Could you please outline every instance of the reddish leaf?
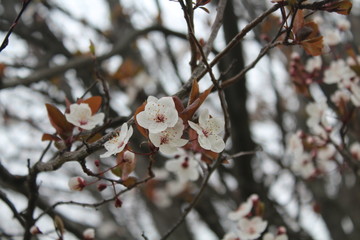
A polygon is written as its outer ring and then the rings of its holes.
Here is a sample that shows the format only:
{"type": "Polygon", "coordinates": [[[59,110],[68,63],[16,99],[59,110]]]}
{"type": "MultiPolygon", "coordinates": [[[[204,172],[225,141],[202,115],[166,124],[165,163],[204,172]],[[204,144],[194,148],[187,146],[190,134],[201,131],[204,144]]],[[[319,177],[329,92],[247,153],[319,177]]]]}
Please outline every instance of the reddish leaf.
{"type": "Polygon", "coordinates": [[[199,94],[199,87],[198,83],[196,79],[194,79],[192,85],[192,87],[190,93],[188,104],[188,106],[190,105],[198,98],[199,94]]]}
{"type": "Polygon", "coordinates": [[[342,0],[344,1],[339,1],[331,2],[322,7],[322,11],[323,10],[330,12],[335,12],[339,14],[345,15],[349,15],[351,11],[352,7],[352,2],[348,0],[342,0]]]}
{"type": "Polygon", "coordinates": [[[210,14],[210,12],[207,8],[203,7],[198,7],[207,13],[210,14]]]}
{"type": "Polygon", "coordinates": [[[143,111],[144,111],[145,107],[145,106],[147,102],[145,101],[142,105],[137,108],[134,114],[135,123],[138,130],[144,137],[148,138],[148,134],[147,130],[139,125],[137,121],[137,114],[143,111]]]}
{"type": "Polygon", "coordinates": [[[202,6],[207,4],[212,0],[197,0],[194,8],[196,8],[200,6],[202,6]]]}
{"type": "Polygon", "coordinates": [[[126,187],[129,188],[133,186],[137,183],[137,178],[132,176],[128,177],[126,180],[122,181],[122,183],[121,184],[126,187]]]}
{"type": "Polygon", "coordinates": [[[57,133],[61,135],[66,134],[64,135],[71,133],[73,129],[73,125],[68,122],[67,121],[64,115],[54,106],[50,104],[46,104],[48,115],[50,122],[55,129],[56,129],[57,133]]]}
{"type": "Polygon", "coordinates": [[[92,97],[91,97],[85,100],[81,101],[83,103],[87,103],[91,109],[92,110],[92,114],[93,114],[97,113],[101,106],[102,101],[102,97],[100,96],[94,96],[92,97]]]}
{"type": "Polygon", "coordinates": [[[179,114],[182,119],[186,122],[186,121],[191,119],[194,114],[205,100],[210,93],[213,87],[214,86],[211,86],[199,96],[198,97],[198,98],[189,105],[188,106],[184,111],[179,114]]]}
{"type": "Polygon", "coordinates": [[[175,105],[175,107],[178,113],[180,113],[184,111],[184,107],[182,102],[180,98],[176,96],[171,97],[173,98],[175,105]]]}
{"type": "Polygon", "coordinates": [[[60,141],[61,139],[59,137],[46,133],[44,133],[42,137],[41,141],[60,141]]]}
{"type": "Polygon", "coordinates": [[[301,42],[301,44],[303,47],[307,54],[314,56],[318,56],[322,54],[323,46],[323,38],[322,36],[318,36],[320,37],[313,38],[309,40],[301,42]]]}
{"type": "Polygon", "coordinates": [[[294,21],[292,30],[295,34],[296,36],[297,34],[297,33],[304,25],[304,15],[302,10],[298,10],[296,13],[296,15],[294,21]]]}

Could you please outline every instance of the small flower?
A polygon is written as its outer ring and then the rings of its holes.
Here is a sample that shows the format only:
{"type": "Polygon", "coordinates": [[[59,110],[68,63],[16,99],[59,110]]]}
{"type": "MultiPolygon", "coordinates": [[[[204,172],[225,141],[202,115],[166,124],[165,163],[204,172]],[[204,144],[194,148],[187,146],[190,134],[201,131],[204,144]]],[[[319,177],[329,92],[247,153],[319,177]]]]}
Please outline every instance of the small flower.
{"type": "Polygon", "coordinates": [[[226,234],[222,239],[223,240],[240,240],[240,239],[234,232],[230,232],[226,234]]]}
{"type": "Polygon", "coordinates": [[[243,218],[239,220],[238,225],[240,231],[239,236],[240,234],[240,239],[246,239],[251,240],[259,238],[261,234],[265,229],[267,226],[267,221],[265,221],[260,217],[254,217],[250,219],[244,218],[243,218]]]}
{"type": "Polygon", "coordinates": [[[350,99],[350,97],[348,93],[342,90],[338,90],[333,94],[331,96],[331,101],[334,102],[335,105],[339,107],[344,106],[350,99]]]}
{"type": "Polygon", "coordinates": [[[97,113],[93,115],[91,109],[87,103],[83,103],[77,104],[76,103],[70,105],[70,113],[65,113],[65,118],[66,116],[67,121],[78,127],[86,130],[90,130],[94,128],[96,125],[100,125],[103,124],[104,117],[104,113],[97,113]]]}
{"type": "Polygon", "coordinates": [[[328,84],[332,84],[337,83],[341,86],[343,82],[347,82],[352,78],[356,77],[356,73],[346,64],[344,60],[340,59],[339,60],[331,62],[329,69],[327,69],[324,73],[324,82],[328,84]]]}
{"type": "Polygon", "coordinates": [[[130,174],[131,173],[134,171],[136,164],[135,154],[129,151],[125,151],[123,155],[118,162],[118,165],[121,170],[121,176],[122,180],[126,180],[130,174]]]}
{"type": "Polygon", "coordinates": [[[320,56],[315,56],[317,57],[313,57],[307,60],[305,67],[305,70],[310,73],[314,72],[316,70],[320,70],[322,66],[322,60],[320,56]]]}
{"type": "Polygon", "coordinates": [[[354,142],[356,143],[352,143],[350,147],[350,152],[355,159],[360,160],[360,143],[358,142],[354,142]]]}
{"type": "Polygon", "coordinates": [[[95,230],[92,228],[88,228],[83,231],[83,236],[84,240],[94,240],[95,238],[95,230]]]}
{"type": "Polygon", "coordinates": [[[223,119],[219,118],[210,118],[207,108],[200,113],[199,120],[199,124],[195,124],[193,121],[188,121],[190,127],[196,131],[198,135],[198,141],[201,147],[207,150],[210,150],[214,152],[219,153],[223,151],[225,147],[225,144],[222,138],[218,135],[224,128],[224,123],[223,119]]]}
{"type": "Polygon", "coordinates": [[[81,177],[74,177],[70,178],[70,179],[68,183],[69,188],[74,191],[81,191],[85,188],[86,184],[85,180],[81,177]]]}
{"type": "Polygon", "coordinates": [[[316,173],[316,169],[313,162],[311,157],[310,154],[306,153],[304,153],[294,158],[291,167],[294,172],[300,175],[305,179],[307,179],[311,177],[316,173]]]}
{"type": "Polygon", "coordinates": [[[157,147],[159,147],[159,151],[165,154],[171,154],[175,153],[178,149],[178,147],[181,147],[185,145],[188,141],[189,140],[181,139],[181,137],[183,134],[184,126],[183,122],[181,118],[179,118],[179,119],[175,126],[174,127],[170,127],[165,130],[158,133],[149,133],[149,138],[152,143],[157,147]]]}
{"type": "Polygon", "coordinates": [[[288,240],[288,236],[285,234],[281,234],[274,236],[274,234],[269,232],[265,234],[264,235],[262,239],[263,240],[288,240]]]}
{"type": "Polygon", "coordinates": [[[198,163],[194,158],[189,155],[183,155],[178,158],[179,159],[168,160],[165,165],[165,168],[169,171],[174,172],[178,177],[180,182],[194,181],[198,179],[199,175],[199,173],[197,169],[198,163]]]}
{"type": "Polygon", "coordinates": [[[33,235],[42,234],[41,230],[36,226],[34,224],[30,229],[30,233],[33,235]]]}
{"type": "Polygon", "coordinates": [[[351,25],[351,23],[346,19],[339,19],[337,22],[337,26],[340,31],[346,31],[350,29],[351,25]]]}
{"type": "Polygon", "coordinates": [[[243,218],[250,213],[251,210],[253,206],[253,201],[250,199],[248,199],[248,200],[240,205],[237,210],[229,213],[228,216],[229,219],[235,221],[237,221],[243,218]]]}
{"type": "Polygon", "coordinates": [[[149,130],[150,133],[158,133],[164,130],[169,127],[174,127],[178,120],[178,113],[175,107],[175,104],[172,97],[165,97],[158,99],[152,96],[148,96],[147,102],[145,106],[145,110],[137,114],[136,117],[137,123],[142,127],[149,130]]]}
{"type": "Polygon", "coordinates": [[[341,41],[340,31],[337,29],[333,29],[325,32],[324,37],[324,42],[325,44],[330,46],[334,46],[340,43],[341,41]]]}
{"type": "Polygon", "coordinates": [[[130,125],[128,129],[128,127],[127,123],[124,123],[121,128],[120,133],[119,133],[113,138],[107,141],[104,145],[105,149],[108,151],[101,155],[99,156],[102,158],[108,157],[114,154],[116,154],[124,150],[124,149],[133,133],[133,129],[130,125]]]}

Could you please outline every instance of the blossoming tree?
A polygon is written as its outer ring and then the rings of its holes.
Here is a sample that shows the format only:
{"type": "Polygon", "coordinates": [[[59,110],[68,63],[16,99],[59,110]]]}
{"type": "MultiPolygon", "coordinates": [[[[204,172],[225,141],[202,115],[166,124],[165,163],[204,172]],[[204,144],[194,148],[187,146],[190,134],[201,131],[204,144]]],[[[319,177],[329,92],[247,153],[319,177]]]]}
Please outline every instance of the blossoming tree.
{"type": "Polygon", "coordinates": [[[360,102],[360,58],[357,54],[358,37],[352,30],[348,16],[353,6],[350,0],[266,0],[262,1],[208,0],[164,0],[122,1],[114,0],[82,2],[79,9],[60,1],[1,1],[4,18],[0,25],[5,37],[0,49],[0,91],[2,117],[0,159],[0,239],[162,239],[284,240],[289,239],[360,239],[360,213],[356,205],[360,199],[358,192],[360,157],[358,113],[360,102]],[[96,20],[99,9],[104,9],[106,20],[96,20]],[[85,11],[83,17],[75,10],[85,11]]]}

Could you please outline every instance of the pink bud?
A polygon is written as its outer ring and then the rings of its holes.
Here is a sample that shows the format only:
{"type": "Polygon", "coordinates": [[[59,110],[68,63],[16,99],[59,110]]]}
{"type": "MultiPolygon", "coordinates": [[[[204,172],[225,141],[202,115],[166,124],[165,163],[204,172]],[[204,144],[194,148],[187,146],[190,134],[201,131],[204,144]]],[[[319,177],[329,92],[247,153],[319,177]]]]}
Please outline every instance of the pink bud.
{"type": "Polygon", "coordinates": [[[36,226],[35,225],[30,228],[30,233],[33,235],[42,234],[41,230],[36,226]]]}
{"type": "Polygon", "coordinates": [[[107,188],[107,185],[102,183],[97,186],[98,191],[102,191],[107,188]]]}
{"type": "Polygon", "coordinates": [[[81,177],[74,177],[70,179],[68,183],[70,189],[74,191],[81,191],[86,187],[86,183],[84,179],[81,177]]]}
{"type": "Polygon", "coordinates": [[[95,238],[95,230],[93,228],[89,228],[85,230],[84,230],[83,234],[84,240],[94,240],[95,238]]]}
{"type": "Polygon", "coordinates": [[[116,208],[120,208],[122,205],[122,200],[121,202],[120,198],[116,198],[115,200],[115,204],[114,204],[116,208]]]}

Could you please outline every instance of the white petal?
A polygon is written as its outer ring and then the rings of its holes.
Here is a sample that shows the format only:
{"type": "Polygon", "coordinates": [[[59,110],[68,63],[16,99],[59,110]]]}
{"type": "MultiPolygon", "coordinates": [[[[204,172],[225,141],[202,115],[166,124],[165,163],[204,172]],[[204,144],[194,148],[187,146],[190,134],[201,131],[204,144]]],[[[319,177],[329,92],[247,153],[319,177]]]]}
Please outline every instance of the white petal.
{"type": "Polygon", "coordinates": [[[211,145],[211,151],[218,153],[222,152],[224,150],[225,146],[225,144],[223,140],[220,136],[216,135],[210,135],[208,138],[209,141],[211,145]]]}

